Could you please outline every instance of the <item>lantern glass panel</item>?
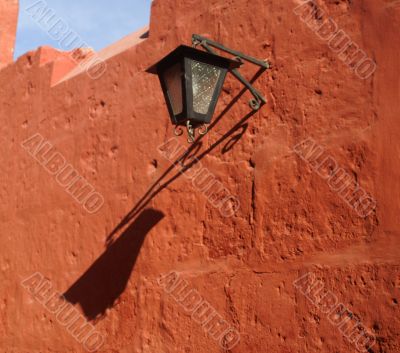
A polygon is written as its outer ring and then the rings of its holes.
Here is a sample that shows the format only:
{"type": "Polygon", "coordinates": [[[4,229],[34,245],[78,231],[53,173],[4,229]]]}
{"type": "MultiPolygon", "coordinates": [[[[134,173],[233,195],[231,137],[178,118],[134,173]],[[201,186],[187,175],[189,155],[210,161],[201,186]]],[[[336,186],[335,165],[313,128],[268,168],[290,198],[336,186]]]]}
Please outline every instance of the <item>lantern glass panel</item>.
{"type": "Polygon", "coordinates": [[[218,67],[192,60],[191,63],[192,78],[193,100],[193,108],[194,112],[202,114],[207,114],[214,95],[215,90],[221,74],[223,70],[218,67]]]}
{"type": "Polygon", "coordinates": [[[183,109],[183,105],[182,72],[181,65],[182,64],[178,63],[165,70],[163,74],[165,83],[167,88],[168,95],[172,108],[174,116],[175,115],[182,113],[183,109]]]}

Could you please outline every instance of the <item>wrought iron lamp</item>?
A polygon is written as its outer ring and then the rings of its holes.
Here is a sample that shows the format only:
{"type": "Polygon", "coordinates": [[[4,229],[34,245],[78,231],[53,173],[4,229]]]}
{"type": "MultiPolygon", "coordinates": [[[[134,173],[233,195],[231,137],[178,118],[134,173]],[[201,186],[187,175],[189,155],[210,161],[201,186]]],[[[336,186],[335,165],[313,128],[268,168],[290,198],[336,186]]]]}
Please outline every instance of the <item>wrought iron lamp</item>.
{"type": "Polygon", "coordinates": [[[172,123],[176,125],[175,134],[180,136],[183,132],[180,126],[186,126],[188,134],[188,142],[192,143],[195,139],[195,128],[202,126],[198,131],[201,136],[207,133],[207,126],[211,121],[219,97],[228,71],[232,74],[250,90],[254,97],[250,102],[251,109],[258,110],[262,103],[266,103],[265,98],[239,73],[238,68],[243,64],[243,60],[253,63],[265,69],[269,68],[268,62],[259,60],[227,48],[220,44],[198,35],[192,35],[193,47],[182,45],[178,47],[146,71],[158,75],[167,105],[172,123]],[[210,47],[214,47],[235,56],[233,60],[219,55],[210,47]],[[195,49],[198,45],[202,46],[206,51],[195,49]]]}

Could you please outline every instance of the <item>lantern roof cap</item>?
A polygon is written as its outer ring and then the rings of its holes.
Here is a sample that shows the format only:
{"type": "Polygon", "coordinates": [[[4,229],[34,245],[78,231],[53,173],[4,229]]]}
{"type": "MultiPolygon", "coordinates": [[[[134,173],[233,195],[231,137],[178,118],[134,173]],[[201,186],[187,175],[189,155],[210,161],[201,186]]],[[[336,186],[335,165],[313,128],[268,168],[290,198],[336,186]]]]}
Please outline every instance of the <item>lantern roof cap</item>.
{"type": "Polygon", "coordinates": [[[196,60],[203,61],[212,65],[217,66],[223,67],[229,69],[234,69],[240,67],[242,63],[240,61],[232,60],[228,58],[218,55],[210,53],[191,47],[184,45],[180,45],[175,49],[158,62],[146,70],[146,72],[154,74],[158,74],[159,70],[169,66],[184,57],[187,57],[191,59],[196,60]]]}

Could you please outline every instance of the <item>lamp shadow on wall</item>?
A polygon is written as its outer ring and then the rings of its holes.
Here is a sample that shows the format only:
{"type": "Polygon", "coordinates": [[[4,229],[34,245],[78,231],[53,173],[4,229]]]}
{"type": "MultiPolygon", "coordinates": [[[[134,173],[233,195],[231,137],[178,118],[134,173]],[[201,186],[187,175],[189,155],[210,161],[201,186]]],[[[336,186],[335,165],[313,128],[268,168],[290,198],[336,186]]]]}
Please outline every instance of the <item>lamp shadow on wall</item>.
{"type": "MultiPolygon", "coordinates": [[[[242,137],[247,130],[248,126],[247,122],[257,111],[251,111],[242,118],[227,132],[208,148],[197,155],[200,151],[203,145],[202,140],[205,136],[201,136],[179,157],[167,169],[152,185],[132,209],[113,230],[108,237],[107,242],[112,241],[113,237],[135,217],[139,213],[144,209],[155,196],[170,185],[174,181],[182,175],[182,172],[189,170],[215,148],[224,142],[226,142],[222,149],[222,153],[226,153],[231,150],[242,137]],[[170,173],[175,169],[175,165],[185,160],[189,157],[197,157],[193,161],[189,163],[181,170],[167,180],[165,180],[170,173]]],[[[211,131],[217,124],[230,110],[234,106],[247,90],[247,88],[243,88],[232,100],[227,106],[214,120],[210,125],[208,130],[211,131]]],[[[260,68],[249,82],[254,83],[266,69],[260,68]]]]}
{"type": "Polygon", "coordinates": [[[94,320],[104,315],[107,308],[111,308],[125,289],[145,238],[149,231],[159,223],[164,218],[164,214],[158,210],[150,209],[144,209],[128,228],[112,243],[111,242],[106,250],[90,267],[64,294],[65,299],[72,304],[79,304],[84,314],[88,320],[94,320]]]}

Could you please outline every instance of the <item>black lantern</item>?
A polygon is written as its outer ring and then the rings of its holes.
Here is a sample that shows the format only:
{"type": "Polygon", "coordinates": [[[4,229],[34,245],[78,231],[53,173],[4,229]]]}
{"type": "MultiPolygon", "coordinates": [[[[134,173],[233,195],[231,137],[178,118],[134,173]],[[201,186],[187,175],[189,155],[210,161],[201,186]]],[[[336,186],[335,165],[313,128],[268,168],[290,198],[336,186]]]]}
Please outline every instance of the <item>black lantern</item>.
{"type": "Polygon", "coordinates": [[[242,63],[216,55],[205,52],[185,45],[181,45],[156,64],[147,70],[150,73],[158,74],[168,108],[172,123],[175,125],[188,125],[188,123],[193,127],[204,124],[209,124],[213,115],[228,70],[239,67],[242,63]]]}
{"type": "Polygon", "coordinates": [[[175,133],[180,135],[182,131],[178,126],[186,126],[189,137],[188,141],[193,143],[195,136],[195,128],[203,124],[203,129],[198,130],[201,135],[207,133],[207,124],[210,123],[228,71],[234,71],[243,64],[238,55],[235,61],[218,55],[210,49],[206,52],[189,46],[181,45],[170,53],[160,61],[148,69],[147,72],[158,75],[162,88],[172,123],[177,126],[175,133]]]}

